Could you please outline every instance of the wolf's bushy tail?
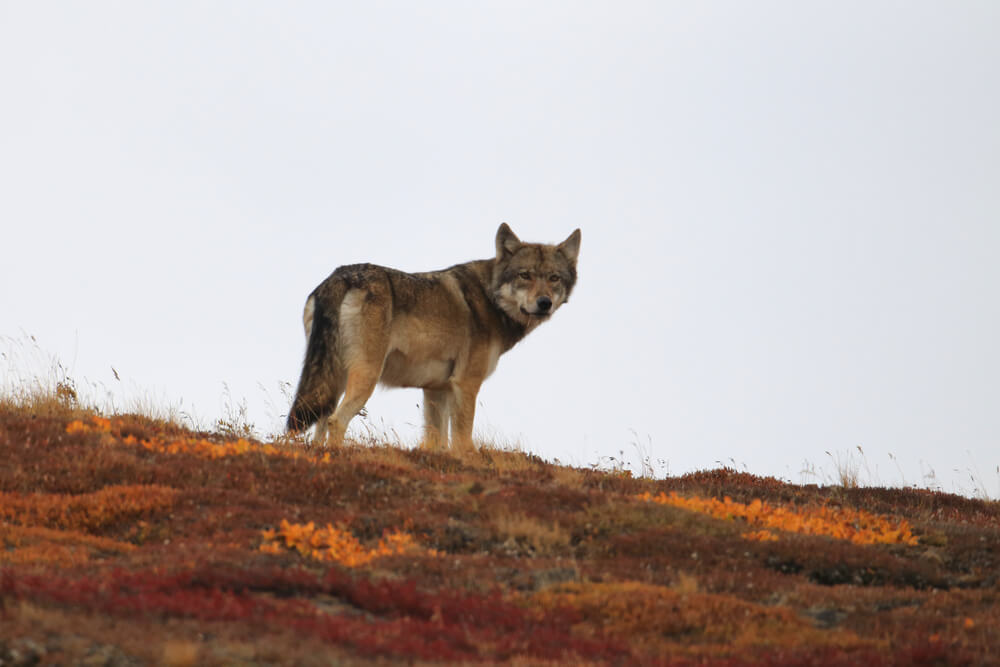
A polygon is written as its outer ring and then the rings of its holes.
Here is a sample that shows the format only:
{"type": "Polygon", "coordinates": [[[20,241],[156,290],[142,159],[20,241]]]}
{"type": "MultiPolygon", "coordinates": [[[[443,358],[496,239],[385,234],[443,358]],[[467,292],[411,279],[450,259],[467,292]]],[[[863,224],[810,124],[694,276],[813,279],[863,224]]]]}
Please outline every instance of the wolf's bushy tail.
{"type": "Polygon", "coordinates": [[[343,390],[344,384],[342,365],[339,355],[339,344],[338,337],[340,304],[346,291],[340,286],[334,285],[333,289],[319,290],[313,294],[313,319],[307,342],[306,352],[301,375],[294,400],[288,414],[286,427],[289,432],[303,431],[320,419],[332,413],[343,390]]]}

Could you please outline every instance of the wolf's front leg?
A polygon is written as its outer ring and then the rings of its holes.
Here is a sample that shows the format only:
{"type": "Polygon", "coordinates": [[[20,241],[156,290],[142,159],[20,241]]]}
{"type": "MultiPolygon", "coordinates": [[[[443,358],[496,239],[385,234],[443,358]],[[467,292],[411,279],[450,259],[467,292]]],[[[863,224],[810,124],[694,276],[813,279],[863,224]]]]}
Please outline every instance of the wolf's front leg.
{"type": "Polygon", "coordinates": [[[453,399],[451,389],[424,389],[424,438],[423,445],[428,448],[437,449],[447,445],[448,437],[448,425],[453,399]]]}

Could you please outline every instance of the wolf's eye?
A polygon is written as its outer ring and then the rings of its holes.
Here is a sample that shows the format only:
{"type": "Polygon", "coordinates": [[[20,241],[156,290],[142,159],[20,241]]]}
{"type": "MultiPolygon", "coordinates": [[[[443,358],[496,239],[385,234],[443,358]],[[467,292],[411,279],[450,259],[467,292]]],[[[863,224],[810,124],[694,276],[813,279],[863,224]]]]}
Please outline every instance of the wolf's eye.
{"type": "Polygon", "coordinates": [[[519,277],[524,280],[528,280],[532,277],[530,273],[526,271],[523,271],[519,273],[519,277]]]}
{"type": "Polygon", "coordinates": [[[554,274],[549,277],[549,281],[552,283],[556,283],[560,282],[561,278],[558,274],[554,274]]]}

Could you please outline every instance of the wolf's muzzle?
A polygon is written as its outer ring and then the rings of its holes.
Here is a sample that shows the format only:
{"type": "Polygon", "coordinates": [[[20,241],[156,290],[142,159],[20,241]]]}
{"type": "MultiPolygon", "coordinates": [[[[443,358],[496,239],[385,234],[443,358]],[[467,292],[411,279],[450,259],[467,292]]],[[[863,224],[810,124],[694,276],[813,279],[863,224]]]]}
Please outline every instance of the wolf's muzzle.
{"type": "Polygon", "coordinates": [[[552,300],[546,296],[541,296],[536,301],[536,307],[540,313],[547,313],[551,309],[552,305],[552,300]]]}

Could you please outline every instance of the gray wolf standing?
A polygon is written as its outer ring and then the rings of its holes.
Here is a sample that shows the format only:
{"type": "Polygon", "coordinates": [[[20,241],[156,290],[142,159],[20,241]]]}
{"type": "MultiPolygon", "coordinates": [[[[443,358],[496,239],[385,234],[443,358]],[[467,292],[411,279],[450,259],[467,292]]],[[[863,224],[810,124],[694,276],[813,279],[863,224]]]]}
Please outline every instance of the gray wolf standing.
{"type": "Polygon", "coordinates": [[[341,444],[349,421],[361,410],[379,382],[385,386],[422,388],[424,392],[424,442],[428,447],[447,445],[449,422],[453,448],[471,450],[476,397],[484,380],[494,371],[498,359],[566,302],[577,280],[576,265],[582,235],[578,228],[560,245],[522,243],[505,222],[497,229],[495,257],[456,265],[444,270],[413,274],[370,264],[340,266],[307,297],[303,316],[307,342],[301,378],[286,422],[289,432],[303,431],[316,422],[315,442],[341,444]]]}

